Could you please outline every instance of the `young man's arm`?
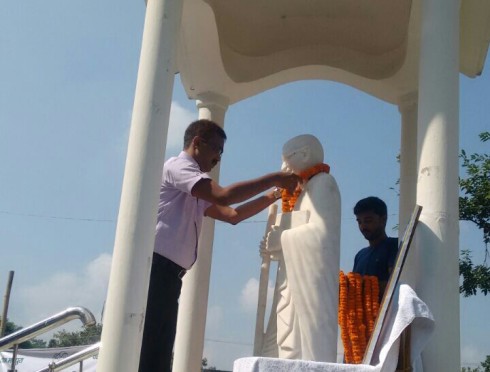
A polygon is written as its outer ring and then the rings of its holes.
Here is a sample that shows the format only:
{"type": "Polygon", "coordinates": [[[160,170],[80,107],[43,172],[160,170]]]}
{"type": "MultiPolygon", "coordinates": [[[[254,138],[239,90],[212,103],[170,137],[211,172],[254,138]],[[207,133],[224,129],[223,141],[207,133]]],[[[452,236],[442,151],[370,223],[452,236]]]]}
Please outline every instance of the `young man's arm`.
{"type": "Polygon", "coordinates": [[[263,210],[276,201],[277,199],[274,195],[274,191],[271,191],[266,194],[239,206],[235,208],[215,204],[207,208],[205,212],[206,216],[222,221],[230,223],[234,225],[250,217],[255,215],[263,210]]]}
{"type": "Polygon", "coordinates": [[[207,201],[213,204],[223,206],[227,206],[245,201],[270,188],[275,186],[283,188],[293,192],[301,181],[301,178],[293,174],[282,172],[276,172],[251,180],[236,183],[226,187],[222,187],[217,183],[210,179],[202,179],[195,184],[191,192],[193,196],[207,201]]]}

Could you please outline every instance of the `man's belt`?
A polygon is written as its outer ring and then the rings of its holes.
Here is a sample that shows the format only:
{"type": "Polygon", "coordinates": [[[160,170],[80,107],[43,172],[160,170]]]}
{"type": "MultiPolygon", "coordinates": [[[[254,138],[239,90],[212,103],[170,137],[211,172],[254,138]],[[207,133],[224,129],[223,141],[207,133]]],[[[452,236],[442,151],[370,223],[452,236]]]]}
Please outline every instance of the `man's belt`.
{"type": "Polygon", "coordinates": [[[159,254],[154,252],[153,255],[153,261],[160,264],[161,265],[166,267],[180,279],[182,279],[186,273],[188,271],[182,267],[169,259],[159,254]]]}

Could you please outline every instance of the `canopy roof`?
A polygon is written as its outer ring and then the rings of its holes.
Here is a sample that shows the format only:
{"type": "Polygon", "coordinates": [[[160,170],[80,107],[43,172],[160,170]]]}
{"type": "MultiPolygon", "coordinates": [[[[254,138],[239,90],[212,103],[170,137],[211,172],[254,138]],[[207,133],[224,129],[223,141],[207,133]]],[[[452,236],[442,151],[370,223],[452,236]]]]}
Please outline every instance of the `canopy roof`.
{"type": "MultiPolygon", "coordinates": [[[[420,36],[421,0],[375,0],[369,1],[345,0],[184,0],[184,4],[177,66],[189,98],[198,99],[203,93],[212,92],[228,99],[230,104],[287,82],[308,79],[322,79],[342,82],[389,102],[396,103],[403,95],[417,90],[420,36]]],[[[461,28],[460,71],[470,77],[478,76],[482,71],[490,40],[490,0],[462,0],[460,14],[461,28]]]]}

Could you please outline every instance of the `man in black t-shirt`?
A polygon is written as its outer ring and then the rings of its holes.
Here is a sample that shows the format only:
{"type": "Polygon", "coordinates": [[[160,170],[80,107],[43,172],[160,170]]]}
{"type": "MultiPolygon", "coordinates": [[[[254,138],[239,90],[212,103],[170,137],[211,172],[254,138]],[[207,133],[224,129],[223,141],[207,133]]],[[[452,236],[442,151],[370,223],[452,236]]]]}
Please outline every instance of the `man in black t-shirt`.
{"type": "Polygon", "coordinates": [[[380,294],[381,299],[394,266],[398,250],[398,239],[387,237],[385,230],[387,219],[387,209],[386,205],[381,199],[372,196],[361,200],[355,205],[354,210],[360,231],[369,243],[369,246],[360,250],[355,256],[354,263],[353,272],[365,275],[376,276],[379,282],[380,294]]]}

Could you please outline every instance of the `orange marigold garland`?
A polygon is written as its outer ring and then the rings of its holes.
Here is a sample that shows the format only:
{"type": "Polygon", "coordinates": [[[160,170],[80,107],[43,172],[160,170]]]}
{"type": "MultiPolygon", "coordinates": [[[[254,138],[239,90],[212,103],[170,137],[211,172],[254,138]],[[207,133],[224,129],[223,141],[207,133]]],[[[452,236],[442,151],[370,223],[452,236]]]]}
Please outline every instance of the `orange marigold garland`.
{"type": "Polygon", "coordinates": [[[348,281],[349,285],[348,294],[348,310],[347,314],[348,318],[348,331],[352,346],[353,358],[353,363],[358,364],[362,360],[361,351],[361,345],[359,327],[360,325],[358,320],[357,311],[357,302],[356,279],[354,273],[348,273],[348,281]]]}
{"type": "Polygon", "coordinates": [[[359,363],[361,362],[363,357],[367,342],[366,341],[366,330],[367,328],[365,324],[364,314],[363,297],[362,278],[360,274],[355,274],[356,292],[356,314],[358,327],[359,343],[359,359],[360,359],[359,363]]]}
{"type": "MultiPolygon", "coordinates": [[[[282,190],[282,212],[291,212],[294,208],[296,202],[302,190],[299,186],[292,194],[285,189],[282,190]]],[[[307,169],[298,175],[304,180],[302,181],[306,182],[311,178],[317,174],[322,172],[326,173],[330,173],[330,166],[327,164],[321,163],[307,169]]]]}
{"type": "Polygon", "coordinates": [[[373,302],[372,300],[373,318],[375,322],[379,312],[379,285],[377,277],[372,276],[374,277],[371,277],[372,290],[372,294],[373,302]]]}
{"type": "Polygon", "coordinates": [[[339,296],[339,312],[338,316],[341,332],[341,337],[344,347],[344,358],[346,363],[360,364],[362,361],[367,344],[374,328],[374,324],[379,307],[377,294],[379,293],[378,281],[376,277],[372,277],[366,276],[362,277],[358,274],[350,273],[346,275],[340,271],[339,278],[340,291],[339,296]]]}
{"type": "Polygon", "coordinates": [[[365,277],[364,284],[364,295],[365,299],[364,304],[365,317],[367,329],[367,338],[368,340],[373,331],[374,327],[373,311],[372,300],[372,282],[369,277],[365,277]]]}
{"type": "Polygon", "coordinates": [[[347,276],[340,270],[339,284],[340,282],[339,305],[339,322],[341,334],[341,338],[344,346],[345,359],[350,361],[353,357],[352,350],[352,344],[351,344],[348,332],[347,314],[348,306],[348,285],[347,276]]]}

